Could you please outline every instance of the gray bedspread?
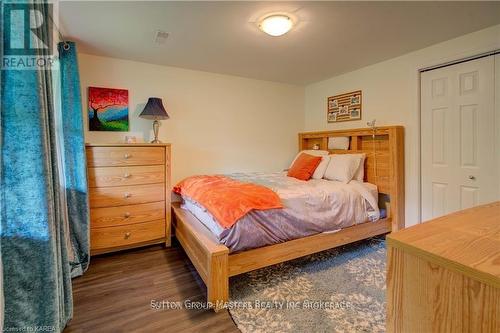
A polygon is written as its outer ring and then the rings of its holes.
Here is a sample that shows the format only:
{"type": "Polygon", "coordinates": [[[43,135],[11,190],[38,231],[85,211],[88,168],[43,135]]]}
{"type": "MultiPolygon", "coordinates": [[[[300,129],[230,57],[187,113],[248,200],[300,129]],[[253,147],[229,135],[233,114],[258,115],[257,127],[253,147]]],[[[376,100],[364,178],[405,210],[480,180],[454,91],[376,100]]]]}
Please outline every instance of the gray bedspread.
{"type": "Polygon", "coordinates": [[[268,187],[278,194],[284,206],[284,209],[255,210],[248,213],[229,229],[222,228],[208,211],[198,203],[184,197],[182,207],[190,212],[195,216],[216,236],[220,243],[228,247],[231,252],[236,252],[278,243],[323,232],[334,232],[353,225],[378,219],[379,213],[376,203],[377,194],[375,185],[352,181],[348,184],[334,181],[318,180],[301,181],[287,176],[282,173],[238,173],[227,176],[241,181],[255,183],[268,187]]]}

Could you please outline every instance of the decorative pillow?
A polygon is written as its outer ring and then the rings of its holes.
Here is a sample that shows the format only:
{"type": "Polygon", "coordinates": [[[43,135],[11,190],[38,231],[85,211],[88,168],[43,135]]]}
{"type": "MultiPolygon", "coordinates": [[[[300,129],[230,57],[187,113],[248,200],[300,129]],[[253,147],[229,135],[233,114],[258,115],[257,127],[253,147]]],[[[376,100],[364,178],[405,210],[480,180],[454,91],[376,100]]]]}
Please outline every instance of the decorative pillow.
{"type": "Polygon", "coordinates": [[[290,168],[301,154],[304,153],[315,156],[324,156],[329,155],[329,152],[324,150],[303,150],[297,154],[292,162],[290,166],[290,168]]]}
{"type": "Polygon", "coordinates": [[[332,154],[328,166],[325,172],[324,178],[330,180],[335,180],[347,183],[352,180],[358,169],[361,161],[361,156],[358,154],[332,154]]]}
{"type": "Polygon", "coordinates": [[[294,162],[288,172],[286,176],[297,178],[297,179],[306,181],[309,180],[320,163],[323,157],[317,156],[310,155],[306,153],[301,153],[298,157],[294,162]]]}
{"type": "Polygon", "coordinates": [[[322,179],[324,175],[327,168],[328,164],[330,160],[330,156],[322,156],[321,155],[322,159],[318,166],[314,172],[312,176],[313,179],[322,179]]]}
{"type": "Polygon", "coordinates": [[[364,154],[350,154],[353,155],[359,155],[361,158],[360,164],[353,178],[355,180],[362,182],[364,181],[364,163],[365,165],[366,154],[362,153],[364,154]]]}

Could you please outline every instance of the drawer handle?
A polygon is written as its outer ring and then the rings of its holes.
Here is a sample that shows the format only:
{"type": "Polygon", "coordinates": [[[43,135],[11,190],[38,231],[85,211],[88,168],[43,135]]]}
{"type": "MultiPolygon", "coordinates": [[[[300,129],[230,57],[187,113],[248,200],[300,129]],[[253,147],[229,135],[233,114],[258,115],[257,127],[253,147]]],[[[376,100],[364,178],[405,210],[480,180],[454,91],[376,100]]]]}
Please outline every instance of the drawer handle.
{"type": "Polygon", "coordinates": [[[125,173],[123,177],[125,178],[129,178],[132,176],[128,173],[125,173]]]}
{"type": "Polygon", "coordinates": [[[129,198],[133,195],[130,193],[125,193],[124,196],[125,198],[129,198]]]}
{"type": "Polygon", "coordinates": [[[126,159],[130,159],[128,158],[132,157],[132,155],[127,153],[125,155],[124,153],[124,158],[126,159]]]}
{"type": "Polygon", "coordinates": [[[131,234],[130,232],[126,232],[124,236],[125,240],[126,239],[130,238],[131,234]]]}
{"type": "Polygon", "coordinates": [[[129,218],[131,216],[130,212],[125,212],[124,215],[125,218],[129,218]]]}

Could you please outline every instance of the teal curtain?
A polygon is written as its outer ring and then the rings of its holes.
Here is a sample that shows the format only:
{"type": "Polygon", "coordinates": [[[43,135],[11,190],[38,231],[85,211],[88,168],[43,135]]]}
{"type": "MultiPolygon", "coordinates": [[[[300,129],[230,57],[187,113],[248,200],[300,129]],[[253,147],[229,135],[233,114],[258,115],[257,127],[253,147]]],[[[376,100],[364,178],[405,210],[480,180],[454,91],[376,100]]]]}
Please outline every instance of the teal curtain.
{"type": "MultiPolygon", "coordinates": [[[[72,50],[72,66],[65,61],[67,54],[61,55],[61,69],[70,68],[70,75],[60,75],[60,85],[54,85],[53,70],[2,70],[0,77],[1,84],[0,103],[0,186],[0,254],[1,258],[4,308],[2,329],[10,331],[35,331],[36,327],[45,327],[51,331],[61,332],[72,315],[72,300],[71,275],[81,274],[88,266],[88,216],[83,138],[83,130],[81,126],[81,105],[76,104],[80,101],[76,60],[76,53],[72,50]],[[60,101],[55,102],[54,86],[60,90],[60,101]]],[[[45,13],[48,7],[43,3],[31,2],[32,7],[45,13]]],[[[44,50],[40,49],[40,55],[45,55],[44,50]]],[[[4,46],[7,41],[4,34],[4,46]]]]}
{"type": "Polygon", "coordinates": [[[89,262],[89,214],[87,188],[86,161],[84,139],[83,118],[81,106],[81,97],[76,45],[72,41],[58,44],[60,71],[60,112],[59,135],[61,150],[61,158],[64,182],[65,200],[67,209],[66,213],[70,239],[69,243],[71,272],[72,277],[79,276],[87,269],[89,262]]]}

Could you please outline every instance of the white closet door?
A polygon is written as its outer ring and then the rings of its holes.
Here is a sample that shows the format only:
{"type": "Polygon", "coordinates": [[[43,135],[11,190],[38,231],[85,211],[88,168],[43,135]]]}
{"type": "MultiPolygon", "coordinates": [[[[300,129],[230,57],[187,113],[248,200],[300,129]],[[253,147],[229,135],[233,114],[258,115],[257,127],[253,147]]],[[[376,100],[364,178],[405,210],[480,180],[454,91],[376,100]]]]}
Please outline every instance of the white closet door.
{"type": "Polygon", "coordinates": [[[455,211],[497,200],[498,196],[498,153],[495,149],[495,78],[494,57],[490,56],[422,73],[421,78],[421,105],[422,181],[422,221],[455,211]]]}

